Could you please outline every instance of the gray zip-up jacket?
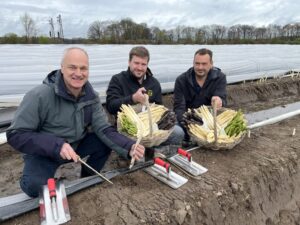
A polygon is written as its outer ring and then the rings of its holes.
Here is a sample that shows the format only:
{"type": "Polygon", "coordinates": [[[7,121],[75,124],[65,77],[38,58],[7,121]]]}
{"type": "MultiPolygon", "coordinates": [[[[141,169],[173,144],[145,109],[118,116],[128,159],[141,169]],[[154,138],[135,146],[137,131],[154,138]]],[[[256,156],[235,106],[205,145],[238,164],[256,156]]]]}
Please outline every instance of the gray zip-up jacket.
{"type": "Polygon", "coordinates": [[[50,73],[43,82],[44,83],[36,87],[27,93],[17,110],[11,125],[7,131],[7,135],[8,143],[20,152],[27,154],[34,154],[53,158],[54,159],[60,159],[60,150],[63,144],[68,141],[75,150],[81,138],[82,140],[88,132],[93,132],[108,146],[124,157],[128,159],[128,151],[135,142],[132,140],[118,133],[115,128],[108,123],[107,116],[102,106],[98,95],[94,90],[89,82],[85,84],[82,95],[76,100],[73,96],[69,94],[66,87],[60,69],[50,73]]]}

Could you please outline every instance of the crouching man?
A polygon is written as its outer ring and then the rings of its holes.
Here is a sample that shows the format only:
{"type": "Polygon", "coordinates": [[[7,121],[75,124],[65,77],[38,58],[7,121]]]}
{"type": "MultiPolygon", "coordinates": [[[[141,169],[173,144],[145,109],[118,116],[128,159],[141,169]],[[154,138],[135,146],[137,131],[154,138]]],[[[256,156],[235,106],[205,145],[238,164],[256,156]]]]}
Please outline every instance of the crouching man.
{"type": "MultiPolygon", "coordinates": [[[[89,74],[89,60],[87,52],[80,48],[67,48],[62,58],[60,70],[52,71],[45,79],[42,84],[34,88],[27,93],[17,110],[11,125],[7,131],[7,139],[9,144],[14,148],[24,154],[24,167],[22,176],[20,182],[21,189],[28,195],[32,197],[38,196],[40,187],[47,183],[48,178],[53,177],[58,167],[62,164],[72,161],[77,162],[79,157],[82,158],[88,156],[87,163],[97,171],[101,170],[109,156],[112,148],[121,155],[128,159],[134,157],[138,160],[143,157],[145,149],[141,144],[134,150],[135,142],[128,138],[118,133],[108,122],[107,117],[103,109],[98,95],[94,90],[88,80],[89,74]]],[[[94,174],[87,167],[82,167],[81,174],[82,178],[94,174]]]]}

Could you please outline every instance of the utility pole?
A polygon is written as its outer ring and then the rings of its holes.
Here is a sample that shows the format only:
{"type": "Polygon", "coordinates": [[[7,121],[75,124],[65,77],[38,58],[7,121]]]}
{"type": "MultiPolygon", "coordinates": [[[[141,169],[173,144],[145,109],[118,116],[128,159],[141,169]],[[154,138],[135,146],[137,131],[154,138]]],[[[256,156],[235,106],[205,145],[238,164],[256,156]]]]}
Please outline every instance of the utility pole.
{"type": "Polygon", "coordinates": [[[57,18],[57,21],[59,25],[58,38],[64,39],[63,28],[61,15],[59,14],[57,18]]]}
{"type": "Polygon", "coordinates": [[[51,18],[49,19],[50,29],[49,34],[50,38],[56,39],[55,38],[55,33],[53,19],[51,18]]]}

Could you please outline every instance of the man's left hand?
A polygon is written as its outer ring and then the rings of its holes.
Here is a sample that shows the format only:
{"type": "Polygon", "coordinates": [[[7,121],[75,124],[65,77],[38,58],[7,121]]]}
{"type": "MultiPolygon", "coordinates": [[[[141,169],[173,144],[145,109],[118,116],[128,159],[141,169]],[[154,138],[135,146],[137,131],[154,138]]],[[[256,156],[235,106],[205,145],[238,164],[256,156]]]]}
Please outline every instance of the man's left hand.
{"type": "Polygon", "coordinates": [[[217,109],[221,109],[222,107],[222,99],[218,96],[213,96],[211,100],[211,105],[214,106],[214,104],[217,109]]]}

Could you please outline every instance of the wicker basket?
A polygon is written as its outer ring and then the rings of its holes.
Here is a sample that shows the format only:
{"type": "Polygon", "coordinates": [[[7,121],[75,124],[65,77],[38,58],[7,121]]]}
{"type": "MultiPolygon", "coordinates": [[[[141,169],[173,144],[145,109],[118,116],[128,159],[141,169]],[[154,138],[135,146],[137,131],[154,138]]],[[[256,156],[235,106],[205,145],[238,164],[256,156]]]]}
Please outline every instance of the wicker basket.
{"type": "MultiPolygon", "coordinates": [[[[155,135],[150,136],[150,135],[143,137],[140,143],[142,145],[145,147],[149,147],[158,146],[167,140],[170,135],[173,131],[173,128],[169,130],[164,130],[159,136],[155,135]]],[[[137,138],[129,135],[126,133],[119,130],[119,126],[118,128],[118,131],[125,136],[126,136],[131,139],[135,141],[137,140],[137,138]]]]}
{"type": "Polygon", "coordinates": [[[237,139],[234,141],[230,143],[222,143],[216,142],[218,143],[212,142],[208,142],[205,140],[199,138],[194,135],[188,131],[189,134],[191,138],[194,142],[196,142],[199,147],[202,147],[213,150],[229,150],[233,148],[243,140],[246,134],[246,132],[243,132],[241,136],[237,139]]]}
{"type": "MultiPolygon", "coordinates": [[[[209,142],[198,137],[193,134],[187,128],[187,131],[190,136],[192,140],[192,141],[196,142],[199,147],[202,147],[213,150],[229,150],[233,148],[237,145],[243,140],[246,135],[247,131],[243,131],[239,136],[237,139],[232,142],[228,143],[223,143],[217,142],[216,144],[213,140],[213,142],[209,142]]],[[[226,110],[226,108],[223,108],[219,110],[218,111],[218,115],[226,110]]],[[[213,111],[212,107],[208,107],[211,113],[213,111]]]]}
{"type": "MultiPolygon", "coordinates": [[[[172,129],[166,130],[161,130],[160,134],[154,134],[151,136],[150,134],[142,138],[142,139],[140,142],[140,144],[146,147],[149,147],[158,146],[167,140],[174,129],[174,127],[170,128],[172,129]]],[[[118,132],[131,139],[135,141],[137,140],[137,137],[130,136],[128,133],[122,131],[119,119],[117,119],[117,128],[118,132]]],[[[138,113],[142,111],[142,107],[139,103],[138,105],[133,106],[134,110],[138,113]]]]}

